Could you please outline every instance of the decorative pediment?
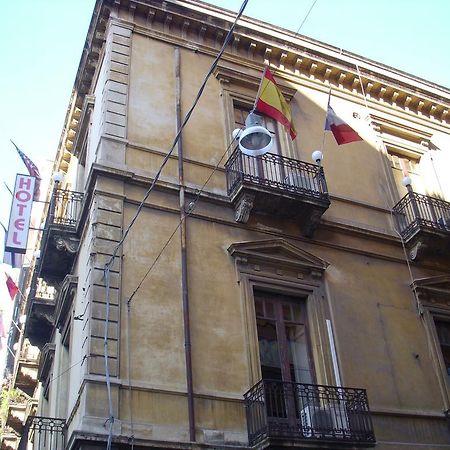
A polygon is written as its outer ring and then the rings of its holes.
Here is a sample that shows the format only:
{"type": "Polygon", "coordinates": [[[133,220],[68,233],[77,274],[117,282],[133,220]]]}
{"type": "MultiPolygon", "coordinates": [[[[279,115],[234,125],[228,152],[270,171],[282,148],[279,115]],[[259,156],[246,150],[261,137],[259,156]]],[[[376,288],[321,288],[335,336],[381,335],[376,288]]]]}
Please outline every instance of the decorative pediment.
{"type": "MultiPolygon", "coordinates": [[[[250,71],[248,68],[244,71],[237,67],[232,67],[218,64],[214,72],[215,76],[219,81],[248,88],[253,89],[256,95],[259,86],[261,82],[262,69],[250,71]]],[[[289,102],[291,101],[297,91],[297,89],[280,82],[281,75],[277,74],[277,84],[285,99],[289,102]]]]}
{"type": "Polygon", "coordinates": [[[412,289],[416,292],[420,300],[430,303],[436,303],[436,302],[450,306],[450,275],[443,275],[441,276],[433,277],[416,280],[411,284],[412,289]]]}
{"type": "Polygon", "coordinates": [[[275,267],[280,270],[287,269],[293,269],[300,273],[308,273],[314,276],[321,276],[329,264],[322,259],[292,244],[284,239],[281,238],[277,239],[238,243],[233,244],[228,248],[228,252],[235,258],[239,258],[241,262],[257,265],[267,265],[275,267]]]}

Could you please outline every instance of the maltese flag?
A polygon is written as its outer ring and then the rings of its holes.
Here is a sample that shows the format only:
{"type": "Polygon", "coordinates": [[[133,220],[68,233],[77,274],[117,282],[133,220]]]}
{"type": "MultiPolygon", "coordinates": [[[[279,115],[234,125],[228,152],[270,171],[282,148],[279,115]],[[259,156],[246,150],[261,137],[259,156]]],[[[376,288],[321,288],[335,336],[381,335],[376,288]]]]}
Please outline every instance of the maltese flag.
{"type": "Polygon", "coordinates": [[[339,118],[328,103],[327,118],[326,116],[325,130],[328,130],[332,132],[338,145],[340,145],[362,140],[362,138],[358,135],[356,131],[351,128],[346,122],[339,118]]]}

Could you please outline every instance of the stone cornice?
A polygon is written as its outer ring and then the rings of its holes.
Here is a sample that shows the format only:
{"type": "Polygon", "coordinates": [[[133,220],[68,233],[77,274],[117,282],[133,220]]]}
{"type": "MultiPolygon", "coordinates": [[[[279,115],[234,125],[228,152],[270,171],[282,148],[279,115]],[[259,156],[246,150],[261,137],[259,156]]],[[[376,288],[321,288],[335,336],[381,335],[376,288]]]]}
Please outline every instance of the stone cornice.
{"type": "MultiPolygon", "coordinates": [[[[268,63],[276,71],[277,77],[290,81],[301,83],[307,80],[314,82],[323,89],[333,88],[363,99],[361,83],[368,102],[392,107],[419,118],[430,120],[439,128],[450,124],[450,91],[445,88],[329,45],[244,16],[236,28],[233,40],[223,57],[224,61],[234,62],[258,70],[268,63]],[[361,82],[358,73],[358,68],[361,75],[361,82]]],[[[55,170],[64,170],[75,148],[86,94],[92,93],[93,85],[103,49],[107,22],[111,19],[132,24],[136,32],[144,33],[156,38],[212,55],[216,55],[236,14],[230,11],[195,0],[97,0],[76,77],[72,98],[61,137],[55,170]]],[[[255,81],[248,78],[249,83],[253,85],[255,81]]]]}
{"type": "MultiPolygon", "coordinates": [[[[363,87],[368,99],[377,102],[381,102],[444,124],[449,124],[448,112],[450,108],[450,90],[397,70],[314,40],[250,18],[244,18],[239,21],[234,38],[226,55],[236,57],[244,62],[260,65],[269,64],[279,71],[279,75],[306,77],[332,87],[362,96],[361,85],[358,73],[359,68],[363,87]]],[[[158,34],[160,39],[168,35],[170,41],[177,37],[189,47],[199,45],[195,50],[219,49],[234,17],[230,12],[201,2],[190,0],[168,0],[163,2],[154,0],[117,0],[113,3],[119,11],[119,17],[123,20],[133,21],[140,27],[144,26],[158,34]],[[135,5],[130,15],[130,5],[135,5]]]]}

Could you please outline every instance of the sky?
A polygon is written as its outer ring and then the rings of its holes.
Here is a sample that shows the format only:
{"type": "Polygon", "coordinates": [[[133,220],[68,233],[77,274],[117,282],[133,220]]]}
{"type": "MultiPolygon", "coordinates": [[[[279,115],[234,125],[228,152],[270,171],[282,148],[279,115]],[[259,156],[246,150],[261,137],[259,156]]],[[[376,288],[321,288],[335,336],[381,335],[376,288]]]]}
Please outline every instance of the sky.
{"type": "MultiPolygon", "coordinates": [[[[10,142],[11,138],[39,167],[53,159],[57,149],[70,96],[95,0],[23,0],[2,2],[0,13],[3,19],[0,34],[2,46],[2,67],[0,71],[0,85],[2,89],[0,115],[0,222],[8,227],[11,197],[6,186],[13,188],[16,173],[26,173],[26,169],[10,142]]],[[[315,0],[249,0],[244,14],[296,32],[314,3],[313,7],[299,33],[366,57],[450,88],[450,60],[447,56],[450,32],[447,21],[450,16],[450,0],[315,0]]],[[[235,12],[239,10],[242,0],[214,0],[209,2],[235,12]]],[[[4,234],[0,228],[0,238],[4,234]]]]}

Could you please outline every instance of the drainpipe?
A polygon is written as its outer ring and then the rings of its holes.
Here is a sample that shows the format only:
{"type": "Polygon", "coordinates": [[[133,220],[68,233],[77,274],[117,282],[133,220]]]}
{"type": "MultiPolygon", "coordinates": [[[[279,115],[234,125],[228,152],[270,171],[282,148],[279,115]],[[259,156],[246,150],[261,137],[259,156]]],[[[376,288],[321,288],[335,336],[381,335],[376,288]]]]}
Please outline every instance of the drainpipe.
{"type": "MultiPolygon", "coordinates": [[[[189,429],[190,442],[196,442],[195,429],[195,420],[194,403],[193,386],[192,367],[191,346],[190,329],[189,306],[187,267],[186,228],[185,194],[183,162],[183,156],[182,135],[180,135],[177,146],[178,154],[179,195],[180,219],[181,256],[182,286],[182,296],[184,335],[185,359],[188,407],[189,429]]],[[[175,48],[175,66],[176,88],[176,120],[177,134],[181,126],[181,89],[180,66],[180,51],[178,47],[175,48]]]]}

